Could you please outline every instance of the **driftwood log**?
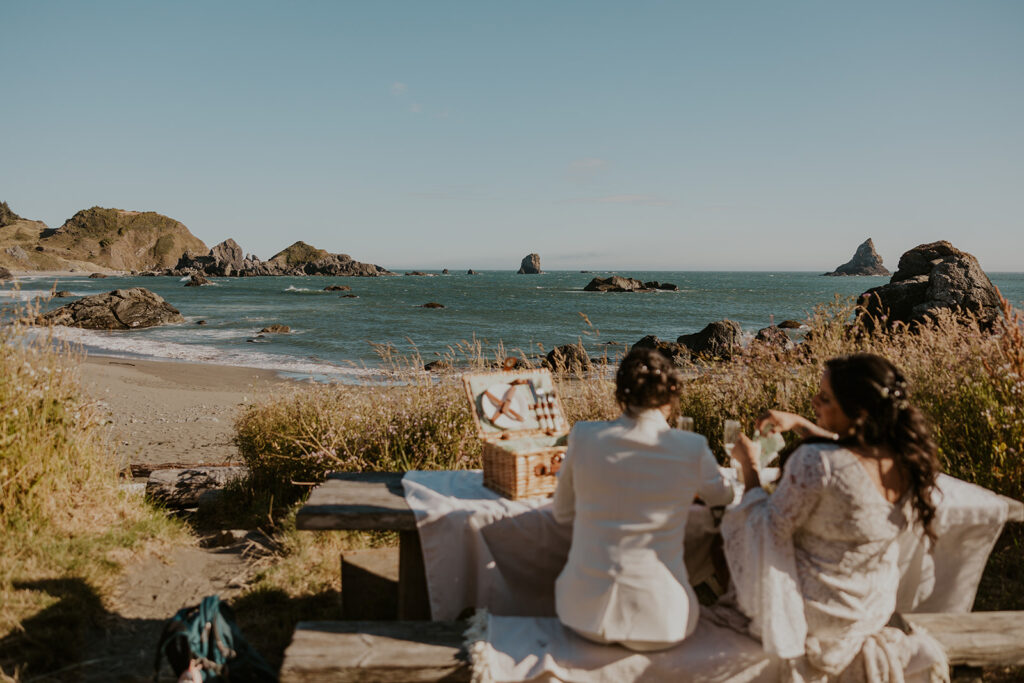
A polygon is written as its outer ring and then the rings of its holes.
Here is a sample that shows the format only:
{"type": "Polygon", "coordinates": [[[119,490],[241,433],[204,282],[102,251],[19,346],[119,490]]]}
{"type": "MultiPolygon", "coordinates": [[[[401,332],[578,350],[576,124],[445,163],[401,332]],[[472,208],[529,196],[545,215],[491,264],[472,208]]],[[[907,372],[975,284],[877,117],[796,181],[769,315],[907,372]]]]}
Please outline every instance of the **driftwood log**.
{"type": "Polygon", "coordinates": [[[169,507],[195,507],[212,499],[229,483],[245,476],[248,468],[238,466],[198,467],[184,469],[163,469],[151,471],[146,486],[146,496],[169,507]]]}

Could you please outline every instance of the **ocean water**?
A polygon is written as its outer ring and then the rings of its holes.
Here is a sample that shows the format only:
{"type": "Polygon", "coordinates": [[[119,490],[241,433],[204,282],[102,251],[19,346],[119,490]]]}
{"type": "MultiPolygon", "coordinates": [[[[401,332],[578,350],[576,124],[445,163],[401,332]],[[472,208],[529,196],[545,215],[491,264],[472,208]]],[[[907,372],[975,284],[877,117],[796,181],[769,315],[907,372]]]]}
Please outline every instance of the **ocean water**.
{"type": "MultiPolygon", "coordinates": [[[[488,351],[503,343],[506,350],[536,354],[580,339],[595,357],[607,352],[611,357],[649,333],[667,340],[702,329],[709,322],[726,318],[737,321],[747,334],[784,319],[804,319],[815,307],[839,297],[853,297],[888,280],[883,277],[827,277],[807,272],[619,272],[625,276],[677,284],[679,292],[595,293],[582,291],[591,278],[611,273],[567,271],[522,276],[506,271],[483,271],[478,275],[403,276],[370,278],[311,277],[213,278],[211,286],[185,287],[185,280],[174,277],[22,277],[17,292],[9,284],[0,288],[0,300],[33,300],[56,288],[84,295],[137,286],[153,290],[182,312],[186,323],[128,332],[105,332],[60,328],[59,336],[102,354],[261,367],[292,375],[355,380],[370,373],[380,362],[373,344],[391,344],[407,354],[414,346],[427,362],[460,342],[478,342],[488,351]],[[258,330],[274,322],[290,326],[291,334],[257,336],[258,330]],[[352,292],[324,292],[323,288],[331,284],[349,285],[352,292]],[[422,308],[426,302],[442,303],[443,309],[422,308]]],[[[991,279],[1014,305],[1024,306],[1024,273],[989,273],[991,279]]],[[[71,302],[65,298],[42,303],[44,311],[71,302]]]]}

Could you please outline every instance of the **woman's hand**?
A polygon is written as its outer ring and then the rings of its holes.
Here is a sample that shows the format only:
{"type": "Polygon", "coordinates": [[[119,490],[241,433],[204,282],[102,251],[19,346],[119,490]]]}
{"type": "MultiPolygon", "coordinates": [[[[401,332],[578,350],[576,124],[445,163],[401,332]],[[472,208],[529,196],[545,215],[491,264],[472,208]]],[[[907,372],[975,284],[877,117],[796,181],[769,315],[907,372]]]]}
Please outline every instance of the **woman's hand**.
{"type": "Polygon", "coordinates": [[[760,479],[757,470],[757,463],[760,449],[759,445],[755,443],[744,434],[740,434],[732,449],[730,456],[740,467],[742,473],[745,489],[749,490],[760,486],[760,479]]]}
{"type": "Polygon", "coordinates": [[[820,427],[809,420],[799,415],[783,411],[769,409],[760,415],[755,424],[755,429],[761,433],[776,433],[790,431],[794,431],[803,438],[812,437],[817,437],[835,439],[839,437],[835,433],[820,427]]]}

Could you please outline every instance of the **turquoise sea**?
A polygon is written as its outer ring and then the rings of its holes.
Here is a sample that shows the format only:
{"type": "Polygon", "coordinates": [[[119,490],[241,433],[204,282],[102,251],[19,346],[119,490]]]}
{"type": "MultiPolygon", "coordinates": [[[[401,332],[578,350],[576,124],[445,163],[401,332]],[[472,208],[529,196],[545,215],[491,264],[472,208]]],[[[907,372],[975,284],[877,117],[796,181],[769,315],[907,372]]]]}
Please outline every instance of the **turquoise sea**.
{"type": "MultiPolygon", "coordinates": [[[[737,321],[749,335],[775,321],[805,318],[814,307],[839,297],[852,297],[889,279],[882,277],[828,277],[806,272],[618,272],[625,276],[677,284],[679,292],[625,293],[590,293],[582,289],[594,277],[612,273],[567,271],[521,276],[507,271],[483,271],[478,275],[464,274],[367,278],[301,277],[214,278],[212,286],[188,287],[177,277],[22,277],[19,292],[6,285],[0,292],[7,299],[35,299],[55,288],[83,295],[137,286],[146,287],[162,296],[185,315],[186,323],[130,332],[102,332],[62,328],[60,336],[101,354],[261,367],[295,375],[353,380],[371,371],[380,361],[373,344],[392,344],[405,353],[415,345],[426,362],[460,342],[478,340],[488,350],[503,342],[506,349],[533,354],[581,339],[594,356],[613,355],[649,333],[670,340],[725,317],[737,321]],[[274,322],[290,326],[292,334],[257,337],[258,330],[274,322]],[[351,292],[325,292],[322,288],[334,284],[351,286],[351,292]],[[427,301],[443,304],[441,309],[422,308],[427,301]]],[[[989,273],[992,280],[1015,305],[1024,306],[1024,273],[989,273]]],[[[42,303],[44,310],[70,302],[67,298],[42,303]]]]}

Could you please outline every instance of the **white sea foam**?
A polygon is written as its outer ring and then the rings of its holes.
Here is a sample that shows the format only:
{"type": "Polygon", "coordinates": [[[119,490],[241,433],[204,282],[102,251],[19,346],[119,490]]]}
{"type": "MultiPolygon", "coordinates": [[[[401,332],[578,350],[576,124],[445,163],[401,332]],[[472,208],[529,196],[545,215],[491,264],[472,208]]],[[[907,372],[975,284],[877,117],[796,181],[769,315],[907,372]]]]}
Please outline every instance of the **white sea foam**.
{"type": "MultiPolygon", "coordinates": [[[[245,350],[218,349],[207,345],[194,345],[165,340],[140,337],[134,332],[110,332],[58,326],[52,328],[54,338],[98,352],[160,360],[175,360],[266,369],[299,376],[341,380],[347,377],[351,378],[372,376],[379,373],[367,368],[342,366],[319,360],[307,360],[253,351],[251,345],[245,350]]],[[[195,333],[205,335],[206,331],[194,330],[195,333]]],[[[239,337],[236,331],[229,336],[239,337]]],[[[218,334],[226,331],[209,331],[218,334]]]]}

